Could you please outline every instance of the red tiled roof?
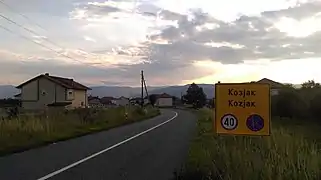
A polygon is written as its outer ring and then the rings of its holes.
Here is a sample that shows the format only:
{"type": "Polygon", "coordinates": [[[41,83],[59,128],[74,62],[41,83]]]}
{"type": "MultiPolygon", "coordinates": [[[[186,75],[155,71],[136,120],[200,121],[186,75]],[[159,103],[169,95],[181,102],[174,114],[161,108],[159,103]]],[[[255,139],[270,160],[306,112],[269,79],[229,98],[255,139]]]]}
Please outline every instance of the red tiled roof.
{"type": "Polygon", "coordinates": [[[271,88],[279,88],[284,87],[284,84],[271,80],[267,78],[264,78],[260,80],[255,83],[266,83],[270,84],[271,88]]]}
{"type": "Polygon", "coordinates": [[[25,85],[39,78],[45,78],[64,87],[66,88],[80,90],[91,90],[90,88],[83,85],[77,82],[72,79],[64,78],[63,77],[51,76],[47,74],[42,74],[25,82],[16,87],[16,88],[20,88],[25,85]]]}

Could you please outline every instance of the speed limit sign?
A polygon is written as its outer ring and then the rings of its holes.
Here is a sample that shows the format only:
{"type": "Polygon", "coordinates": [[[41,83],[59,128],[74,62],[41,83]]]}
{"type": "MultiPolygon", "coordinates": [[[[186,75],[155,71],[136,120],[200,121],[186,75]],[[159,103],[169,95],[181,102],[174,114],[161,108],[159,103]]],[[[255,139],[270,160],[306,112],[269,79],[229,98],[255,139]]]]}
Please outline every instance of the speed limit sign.
{"type": "Polygon", "coordinates": [[[224,115],[221,119],[221,123],[222,127],[226,130],[233,130],[237,127],[238,123],[238,121],[236,117],[234,115],[230,114],[228,114],[224,115]]]}

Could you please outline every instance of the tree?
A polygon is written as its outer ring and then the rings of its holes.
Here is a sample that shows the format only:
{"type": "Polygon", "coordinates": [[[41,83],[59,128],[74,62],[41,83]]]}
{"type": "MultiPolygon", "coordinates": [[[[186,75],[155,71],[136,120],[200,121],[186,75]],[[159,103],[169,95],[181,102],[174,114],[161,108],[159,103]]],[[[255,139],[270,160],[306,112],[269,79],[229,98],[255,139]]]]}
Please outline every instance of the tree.
{"type": "Polygon", "coordinates": [[[296,89],[284,89],[276,96],[272,96],[272,113],[274,116],[287,117],[291,118],[294,117],[303,118],[301,117],[306,117],[308,110],[308,105],[301,96],[296,89]]]}
{"type": "Polygon", "coordinates": [[[188,104],[194,105],[193,106],[193,108],[199,108],[203,107],[206,103],[206,96],[202,88],[197,85],[194,83],[192,83],[187,90],[186,94],[183,97],[184,101],[188,104]]]}
{"type": "Polygon", "coordinates": [[[214,102],[214,98],[211,98],[208,103],[209,107],[212,108],[215,106],[214,102]]]}
{"type": "Polygon", "coordinates": [[[306,82],[302,83],[302,88],[305,89],[320,88],[320,86],[321,88],[320,83],[317,83],[313,80],[309,80],[306,82]]]}
{"type": "Polygon", "coordinates": [[[294,88],[294,85],[290,83],[285,83],[284,86],[288,88],[294,88]]]}
{"type": "Polygon", "coordinates": [[[321,117],[321,93],[318,93],[310,102],[310,110],[312,115],[316,118],[320,119],[321,117]]]}

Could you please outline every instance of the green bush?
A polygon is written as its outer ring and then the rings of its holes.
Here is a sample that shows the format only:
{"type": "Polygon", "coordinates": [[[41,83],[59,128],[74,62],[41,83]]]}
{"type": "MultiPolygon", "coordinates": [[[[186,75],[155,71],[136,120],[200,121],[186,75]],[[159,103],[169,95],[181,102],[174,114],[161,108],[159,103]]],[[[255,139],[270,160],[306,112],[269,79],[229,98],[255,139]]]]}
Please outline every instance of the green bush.
{"type": "Polygon", "coordinates": [[[277,117],[283,117],[299,119],[317,119],[321,118],[321,89],[319,86],[315,86],[307,87],[305,84],[303,87],[298,89],[292,88],[285,88],[279,91],[279,94],[271,97],[272,102],[271,103],[272,116],[277,117]]]}
{"type": "Polygon", "coordinates": [[[318,93],[310,102],[310,111],[315,118],[320,119],[321,117],[321,93],[318,93]]]}
{"type": "Polygon", "coordinates": [[[271,103],[272,111],[272,115],[274,116],[287,117],[291,118],[295,117],[299,118],[306,117],[308,114],[308,104],[303,98],[298,91],[299,90],[291,89],[284,89],[279,92],[279,95],[275,96],[272,96],[272,105],[271,103]]]}

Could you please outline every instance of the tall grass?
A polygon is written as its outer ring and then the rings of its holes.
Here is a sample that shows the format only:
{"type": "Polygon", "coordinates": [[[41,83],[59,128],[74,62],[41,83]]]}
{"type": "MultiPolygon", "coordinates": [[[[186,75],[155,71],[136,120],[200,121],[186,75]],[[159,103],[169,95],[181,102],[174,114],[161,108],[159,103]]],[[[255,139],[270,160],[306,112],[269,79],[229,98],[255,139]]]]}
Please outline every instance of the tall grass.
{"type": "Polygon", "coordinates": [[[159,109],[147,108],[146,112],[137,107],[126,108],[98,109],[79,109],[72,111],[65,112],[61,111],[52,113],[43,117],[39,115],[35,116],[30,115],[24,116],[19,116],[18,118],[9,120],[0,120],[0,155],[6,154],[12,152],[19,151],[51,142],[62,140],[89,133],[108,129],[149,118],[159,114],[159,109]],[[124,113],[128,114],[127,119],[124,113]]]}
{"type": "Polygon", "coordinates": [[[189,156],[186,166],[177,179],[213,179],[236,180],[255,180],[259,179],[270,180],[280,180],[289,179],[293,180],[316,179],[321,179],[321,157],[320,144],[318,137],[321,135],[320,126],[302,121],[298,123],[288,120],[273,119],[272,135],[269,137],[257,137],[229,136],[215,135],[212,126],[212,111],[208,110],[200,110],[199,115],[197,134],[193,141],[190,149],[189,156]]]}

